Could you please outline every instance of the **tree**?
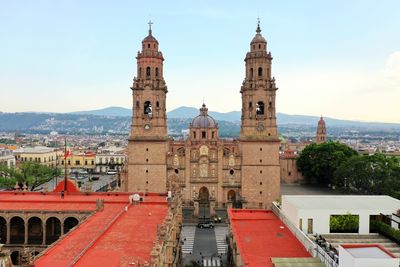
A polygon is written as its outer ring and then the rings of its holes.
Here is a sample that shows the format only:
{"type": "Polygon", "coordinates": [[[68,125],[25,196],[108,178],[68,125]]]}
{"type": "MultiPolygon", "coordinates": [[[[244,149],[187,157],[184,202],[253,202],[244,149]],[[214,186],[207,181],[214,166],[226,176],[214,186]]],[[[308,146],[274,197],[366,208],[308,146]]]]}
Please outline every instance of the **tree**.
{"type": "Polygon", "coordinates": [[[21,185],[25,182],[31,191],[35,189],[38,186],[52,179],[53,177],[61,175],[61,170],[57,168],[53,168],[34,162],[26,162],[21,164],[20,168],[9,168],[6,166],[0,166],[0,187],[5,188],[12,188],[17,182],[21,185]]]}
{"type": "Polygon", "coordinates": [[[305,178],[309,183],[316,184],[328,185],[332,183],[334,173],[339,166],[353,156],[357,155],[356,151],[344,144],[337,142],[324,142],[326,143],[316,144],[314,143],[308,146],[301,152],[297,162],[298,169],[301,171],[305,178]]]}
{"type": "Polygon", "coordinates": [[[394,195],[400,192],[400,169],[398,160],[393,157],[388,157],[379,153],[372,155],[356,156],[349,159],[348,161],[341,164],[334,174],[334,179],[333,184],[344,191],[349,193],[364,194],[385,194],[394,195]]]}

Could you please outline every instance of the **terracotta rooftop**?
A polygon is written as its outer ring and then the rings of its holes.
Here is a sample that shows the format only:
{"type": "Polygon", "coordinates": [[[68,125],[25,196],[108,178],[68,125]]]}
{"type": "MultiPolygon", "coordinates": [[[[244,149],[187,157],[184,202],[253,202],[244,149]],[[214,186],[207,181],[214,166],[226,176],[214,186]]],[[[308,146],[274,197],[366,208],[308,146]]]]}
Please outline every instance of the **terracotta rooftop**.
{"type": "Polygon", "coordinates": [[[35,261],[34,266],[129,266],[130,263],[138,261],[142,263],[150,260],[150,253],[156,237],[157,225],[161,225],[166,216],[168,209],[165,197],[157,194],[148,194],[140,204],[134,206],[129,204],[129,193],[114,192],[110,193],[93,193],[87,194],[80,192],[66,192],[63,199],[60,192],[41,193],[37,192],[10,192],[0,192],[0,205],[2,210],[29,210],[52,211],[85,211],[94,212],[91,216],[51,246],[35,261]],[[96,199],[104,199],[104,211],[96,211],[96,199]]]}
{"type": "Polygon", "coordinates": [[[245,266],[258,267],[258,266],[273,267],[271,257],[311,257],[299,240],[294,236],[284,223],[269,210],[243,210],[229,209],[228,213],[230,220],[232,232],[237,243],[237,247],[245,266]]]}

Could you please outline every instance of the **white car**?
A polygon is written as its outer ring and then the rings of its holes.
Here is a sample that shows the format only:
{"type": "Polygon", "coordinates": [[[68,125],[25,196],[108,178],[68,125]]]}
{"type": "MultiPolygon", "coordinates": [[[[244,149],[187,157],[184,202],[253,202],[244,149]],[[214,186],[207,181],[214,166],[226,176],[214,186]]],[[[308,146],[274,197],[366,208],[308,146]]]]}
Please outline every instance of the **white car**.
{"type": "Polygon", "coordinates": [[[113,170],[109,170],[109,172],[108,170],[106,174],[110,175],[114,175],[118,173],[117,172],[113,170]]]}

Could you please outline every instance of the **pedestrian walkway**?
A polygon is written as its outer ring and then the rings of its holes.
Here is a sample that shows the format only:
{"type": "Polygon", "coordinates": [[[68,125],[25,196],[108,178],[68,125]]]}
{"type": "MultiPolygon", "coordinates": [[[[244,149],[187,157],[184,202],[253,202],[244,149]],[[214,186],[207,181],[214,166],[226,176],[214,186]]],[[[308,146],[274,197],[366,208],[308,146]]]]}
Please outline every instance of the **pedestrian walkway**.
{"type": "Polygon", "coordinates": [[[181,239],[183,243],[182,246],[182,253],[185,254],[192,254],[193,252],[194,240],[195,236],[196,228],[195,226],[183,226],[182,228],[181,239]]]}
{"type": "Polygon", "coordinates": [[[226,254],[228,249],[227,239],[226,238],[228,234],[228,227],[224,226],[216,226],[214,230],[215,232],[216,241],[217,245],[217,250],[218,254],[226,254]]]}
{"type": "Polygon", "coordinates": [[[201,266],[206,267],[217,267],[221,266],[221,259],[217,257],[213,257],[209,258],[204,258],[203,261],[203,265],[201,266]]]}

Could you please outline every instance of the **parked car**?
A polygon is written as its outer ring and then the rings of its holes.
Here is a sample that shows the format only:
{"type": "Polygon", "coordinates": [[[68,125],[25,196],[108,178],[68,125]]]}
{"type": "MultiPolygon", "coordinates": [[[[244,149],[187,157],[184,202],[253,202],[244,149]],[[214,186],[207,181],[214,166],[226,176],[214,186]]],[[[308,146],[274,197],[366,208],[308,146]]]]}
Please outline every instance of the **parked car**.
{"type": "Polygon", "coordinates": [[[91,180],[95,181],[99,180],[100,177],[98,176],[93,176],[92,175],[91,180]]]}
{"type": "Polygon", "coordinates": [[[199,223],[198,223],[197,227],[200,228],[210,228],[210,229],[214,228],[214,226],[212,222],[201,222],[199,223]]]}
{"type": "Polygon", "coordinates": [[[117,174],[117,172],[113,170],[109,170],[109,172],[108,170],[106,174],[109,175],[113,175],[117,174]]]}

